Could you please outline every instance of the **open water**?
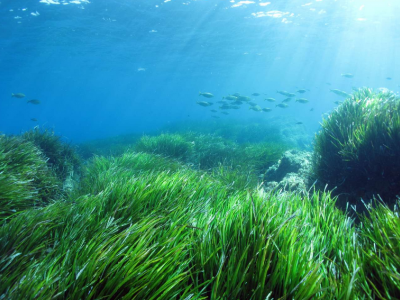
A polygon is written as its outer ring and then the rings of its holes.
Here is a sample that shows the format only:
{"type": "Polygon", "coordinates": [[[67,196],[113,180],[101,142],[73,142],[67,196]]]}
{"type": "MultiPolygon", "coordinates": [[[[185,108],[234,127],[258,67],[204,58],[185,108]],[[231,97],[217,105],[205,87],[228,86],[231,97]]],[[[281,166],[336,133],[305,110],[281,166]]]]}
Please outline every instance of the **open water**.
{"type": "Polygon", "coordinates": [[[56,133],[76,142],[130,133],[146,133],[177,122],[199,121],[204,122],[240,121],[275,122],[283,120],[299,124],[306,134],[312,135],[317,131],[324,114],[334,109],[343,98],[329,91],[335,89],[351,93],[353,87],[386,88],[398,92],[400,83],[400,20],[400,2],[396,0],[293,0],[289,1],[179,0],[48,0],[14,1],[0,0],[0,131],[7,134],[17,134],[37,126],[53,128],[56,133]],[[272,108],[271,112],[256,112],[246,102],[238,109],[229,109],[229,115],[221,114],[219,100],[234,93],[248,96],[261,108],[272,108]],[[297,94],[286,108],[276,107],[285,97],[276,92],[280,90],[297,94]],[[199,96],[199,92],[213,93],[214,97],[209,99],[199,96]],[[208,101],[214,104],[210,107],[201,107],[197,101],[208,101]],[[24,93],[24,98],[11,97],[11,93],[24,93]],[[41,100],[39,105],[26,102],[33,99],[41,100]],[[306,98],[308,103],[294,102],[298,98],[306,98]],[[268,102],[264,98],[275,98],[276,103],[268,102]],[[301,89],[307,90],[304,94],[296,93],[301,89]],[[342,74],[352,74],[350,79],[342,74]]]}

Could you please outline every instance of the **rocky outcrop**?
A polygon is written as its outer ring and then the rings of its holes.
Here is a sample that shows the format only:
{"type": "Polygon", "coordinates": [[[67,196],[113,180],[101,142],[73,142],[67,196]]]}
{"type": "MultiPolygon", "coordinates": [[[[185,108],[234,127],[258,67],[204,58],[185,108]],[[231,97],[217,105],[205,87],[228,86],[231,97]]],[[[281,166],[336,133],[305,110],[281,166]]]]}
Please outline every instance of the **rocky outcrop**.
{"type": "Polygon", "coordinates": [[[311,166],[311,152],[296,150],[290,150],[285,152],[279,161],[268,169],[264,178],[266,183],[265,185],[267,190],[276,189],[282,189],[286,191],[290,191],[301,192],[306,191],[309,185],[308,179],[311,166]]]}

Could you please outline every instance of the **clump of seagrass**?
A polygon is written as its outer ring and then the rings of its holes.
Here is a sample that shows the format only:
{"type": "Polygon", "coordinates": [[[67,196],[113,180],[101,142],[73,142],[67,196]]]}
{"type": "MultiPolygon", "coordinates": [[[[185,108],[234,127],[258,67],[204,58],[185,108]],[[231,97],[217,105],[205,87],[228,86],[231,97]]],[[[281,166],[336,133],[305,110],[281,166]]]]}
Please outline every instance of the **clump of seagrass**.
{"type": "Polygon", "coordinates": [[[400,227],[399,208],[400,202],[397,200],[393,210],[381,202],[374,205],[374,210],[370,204],[367,208],[368,212],[368,217],[362,217],[361,235],[363,240],[365,261],[364,265],[364,269],[369,281],[373,287],[378,299],[400,299],[400,227]]]}
{"type": "Polygon", "coordinates": [[[34,129],[23,134],[22,137],[26,140],[31,141],[35,146],[39,148],[48,160],[48,164],[53,168],[60,180],[64,182],[68,177],[71,173],[78,172],[80,168],[81,164],[80,158],[74,148],[70,145],[62,141],[60,137],[54,134],[54,132],[46,129],[42,130],[38,127],[35,127],[34,129]]]}
{"type": "Polygon", "coordinates": [[[30,142],[25,140],[20,137],[9,137],[2,135],[0,137],[0,220],[8,218],[13,215],[32,207],[36,207],[44,205],[57,196],[60,183],[52,169],[48,167],[46,160],[41,151],[30,142]]]}
{"type": "Polygon", "coordinates": [[[313,159],[313,177],[319,181],[320,188],[327,184],[330,189],[336,188],[335,194],[340,195],[338,203],[343,207],[348,200],[352,204],[357,204],[361,199],[369,199],[378,194],[388,203],[393,203],[400,192],[400,100],[395,94],[385,91],[374,91],[367,88],[363,88],[356,91],[322,122],[322,129],[317,134],[315,140],[315,149],[313,159]]]}

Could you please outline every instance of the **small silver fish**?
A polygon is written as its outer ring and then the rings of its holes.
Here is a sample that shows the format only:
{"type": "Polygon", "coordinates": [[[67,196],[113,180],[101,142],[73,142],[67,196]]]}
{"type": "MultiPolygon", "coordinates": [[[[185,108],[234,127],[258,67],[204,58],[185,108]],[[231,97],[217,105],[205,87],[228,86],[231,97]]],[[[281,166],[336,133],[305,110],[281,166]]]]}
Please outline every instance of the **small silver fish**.
{"type": "Polygon", "coordinates": [[[37,105],[41,103],[40,100],[34,99],[27,101],[27,103],[31,103],[32,104],[37,105]]]}
{"type": "Polygon", "coordinates": [[[259,112],[262,111],[261,107],[257,106],[252,106],[254,107],[250,107],[249,109],[259,112]]]}
{"type": "Polygon", "coordinates": [[[336,89],[330,89],[330,91],[340,96],[345,97],[349,97],[351,96],[347,93],[343,91],[336,89]]]}
{"type": "Polygon", "coordinates": [[[25,94],[21,93],[14,93],[16,94],[12,93],[11,96],[11,97],[20,98],[24,98],[25,96],[25,94]]]}
{"type": "Polygon", "coordinates": [[[199,92],[199,96],[204,96],[202,97],[210,98],[214,97],[214,95],[210,93],[205,93],[199,92]]]}
{"type": "Polygon", "coordinates": [[[237,100],[237,96],[228,95],[228,96],[223,97],[223,99],[230,100],[237,100]]]}
{"type": "Polygon", "coordinates": [[[289,106],[285,103],[281,103],[275,106],[282,108],[286,108],[289,106]]]}
{"type": "Polygon", "coordinates": [[[287,97],[295,97],[296,95],[292,93],[290,93],[286,91],[278,91],[276,92],[287,97]]]}
{"type": "Polygon", "coordinates": [[[303,103],[307,103],[310,101],[308,99],[302,98],[298,98],[300,99],[296,99],[295,102],[303,103]]]}
{"type": "Polygon", "coordinates": [[[237,100],[241,101],[245,101],[246,102],[251,101],[251,98],[246,96],[237,96],[237,100]]]}
{"type": "Polygon", "coordinates": [[[355,76],[353,74],[349,73],[344,73],[346,74],[341,74],[342,77],[348,78],[352,78],[355,76]]]}
{"type": "Polygon", "coordinates": [[[198,104],[205,107],[211,106],[213,104],[211,102],[199,101],[195,103],[197,103],[198,104]]]}

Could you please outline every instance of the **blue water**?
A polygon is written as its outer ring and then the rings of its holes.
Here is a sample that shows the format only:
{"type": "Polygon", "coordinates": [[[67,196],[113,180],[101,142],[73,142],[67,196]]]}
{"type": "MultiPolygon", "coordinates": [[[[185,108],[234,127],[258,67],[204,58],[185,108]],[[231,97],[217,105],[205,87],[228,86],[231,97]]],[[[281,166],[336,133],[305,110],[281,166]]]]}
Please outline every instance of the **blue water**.
{"type": "Polygon", "coordinates": [[[10,1],[1,0],[0,7],[0,131],[9,134],[16,134],[30,129],[37,125],[54,129],[59,134],[75,142],[129,133],[148,132],[175,122],[188,121],[217,122],[221,120],[254,120],[267,123],[279,117],[301,122],[310,135],[318,129],[323,115],[338,106],[332,102],[343,99],[328,90],[339,89],[350,93],[352,87],[368,86],[374,88],[385,87],[397,92],[400,84],[400,64],[398,50],[400,46],[400,0],[376,0],[264,1],[199,0],[195,1],[126,0],[58,1],[54,0],[10,1]],[[210,109],[199,106],[195,102],[209,100],[198,96],[199,91],[214,93],[213,103],[223,96],[237,92],[248,96],[255,92],[266,94],[253,99],[262,106],[274,108],[271,113],[261,113],[248,110],[248,106],[215,120],[211,116],[210,109]],[[295,91],[302,88],[311,90],[300,96],[310,100],[308,104],[293,103],[286,109],[277,108],[261,99],[271,97],[282,100],[277,90],[295,91]],[[12,98],[11,93],[25,93],[26,99],[12,98]],[[26,104],[29,99],[40,99],[41,105],[26,104]],[[355,78],[342,78],[341,73],[353,73],[355,78]]]}

